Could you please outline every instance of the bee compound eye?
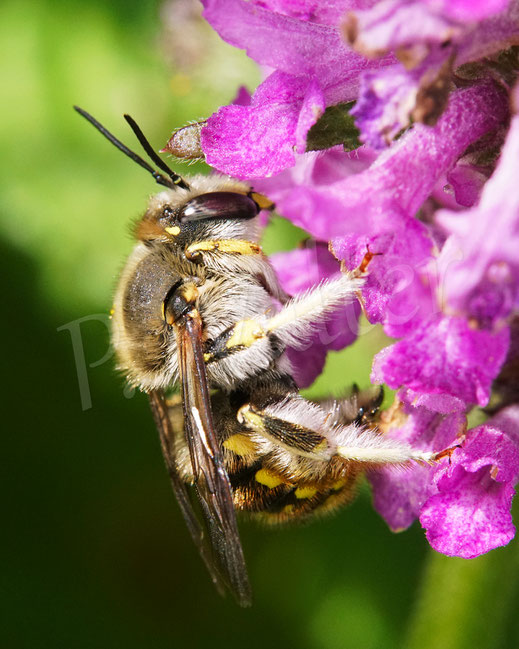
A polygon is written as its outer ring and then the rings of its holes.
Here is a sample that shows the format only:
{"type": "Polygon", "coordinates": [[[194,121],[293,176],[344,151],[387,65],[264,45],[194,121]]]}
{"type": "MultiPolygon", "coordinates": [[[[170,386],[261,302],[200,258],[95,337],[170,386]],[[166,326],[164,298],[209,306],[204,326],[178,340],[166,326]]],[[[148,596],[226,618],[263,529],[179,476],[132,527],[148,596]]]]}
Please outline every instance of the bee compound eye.
{"type": "Polygon", "coordinates": [[[249,196],[235,192],[211,192],[197,196],[186,203],[181,210],[179,217],[181,222],[187,222],[210,219],[250,219],[256,217],[259,211],[258,205],[249,196]]]}

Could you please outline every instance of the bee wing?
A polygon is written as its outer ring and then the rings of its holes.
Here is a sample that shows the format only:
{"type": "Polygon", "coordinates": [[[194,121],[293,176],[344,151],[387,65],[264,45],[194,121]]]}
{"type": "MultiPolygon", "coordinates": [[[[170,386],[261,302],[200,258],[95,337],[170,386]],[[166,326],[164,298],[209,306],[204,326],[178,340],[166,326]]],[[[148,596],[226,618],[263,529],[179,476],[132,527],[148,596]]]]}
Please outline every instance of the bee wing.
{"type": "Polygon", "coordinates": [[[251,591],[237,525],[230,483],[224,467],[221,453],[214,428],[202,346],[202,327],[200,317],[196,311],[192,311],[175,324],[178,352],[186,435],[195,479],[195,486],[209,534],[210,543],[218,570],[235,596],[239,604],[246,606],[251,604],[251,591]]]}
{"type": "Polygon", "coordinates": [[[211,548],[206,535],[198,520],[190,499],[188,491],[176,468],[174,456],[174,433],[168,411],[162,391],[152,391],[149,395],[151,408],[158,431],[162,450],[174,493],[191,536],[209,572],[215,587],[222,596],[225,592],[225,581],[215,565],[211,548]]]}

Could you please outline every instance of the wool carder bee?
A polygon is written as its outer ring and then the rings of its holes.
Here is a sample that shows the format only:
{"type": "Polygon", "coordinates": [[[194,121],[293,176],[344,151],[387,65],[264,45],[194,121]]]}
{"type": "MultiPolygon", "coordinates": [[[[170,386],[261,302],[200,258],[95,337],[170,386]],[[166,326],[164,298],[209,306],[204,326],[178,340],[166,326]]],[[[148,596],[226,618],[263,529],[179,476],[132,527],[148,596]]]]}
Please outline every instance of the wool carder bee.
{"type": "Polygon", "coordinates": [[[296,299],[286,295],[260,244],[259,212],[272,206],[246,183],[215,175],[184,178],[173,172],[151,147],[132,117],[124,116],[157,170],[118,140],[87,112],[75,109],[124,153],[148,171],[164,189],[151,198],[145,214],[135,227],[136,244],[121,275],[113,304],[113,341],[120,367],[131,383],[148,394],[172,485],[188,528],[217,588],[222,592],[229,588],[241,605],[250,605],[251,592],[236,520],[237,509],[271,521],[295,520],[338,507],[351,499],[358,476],[367,468],[434,460],[433,455],[386,438],[369,424],[366,412],[377,405],[377,395],[359,408],[352,402],[317,404],[300,396],[285,349],[301,347],[335,307],[355,298],[364,283],[365,263],[355,272],[345,272],[296,299]],[[180,397],[168,396],[175,385],[180,385],[180,397]]]}

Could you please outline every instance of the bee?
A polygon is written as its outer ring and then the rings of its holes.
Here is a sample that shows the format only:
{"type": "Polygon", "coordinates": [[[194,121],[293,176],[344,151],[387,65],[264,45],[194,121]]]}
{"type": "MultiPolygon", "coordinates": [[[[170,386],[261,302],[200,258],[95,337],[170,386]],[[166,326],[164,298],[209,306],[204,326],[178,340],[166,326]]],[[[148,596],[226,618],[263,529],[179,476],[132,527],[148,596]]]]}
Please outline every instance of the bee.
{"type": "Polygon", "coordinates": [[[117,148],[150,173],[163,190],[151,198],[146,211],[135,227],[136,244],[121,274],[114,300],[112,338],[119,366],[131,384],[148,394],[172,486],[191,536],[219,592],[231,591],[240,605],[251,604],[251,591],[236,519],[237,510],[271,522],[293,521],[335,509],[351,500],[358,477],[363,471],[381,466],[433,461],[434,455],[384,437],[369,423],[381,400],[381,393],[357,394],[338,402],[314,403],[300,396],[285,349],[303,347],[334,308],[354,299],[363,285],[370,252],[357,270],[321,284],[298,298],[287,296],[260,245],[259,212],[273,207],[271,203],[246,183],[217,175],[181,178],[157,155],[132,117],[124,116],[155,168],[123,144],[82,108],[74,108],[117,148]],[[180,395],[169,396],[173,387],[180,385],[180,395]]]}

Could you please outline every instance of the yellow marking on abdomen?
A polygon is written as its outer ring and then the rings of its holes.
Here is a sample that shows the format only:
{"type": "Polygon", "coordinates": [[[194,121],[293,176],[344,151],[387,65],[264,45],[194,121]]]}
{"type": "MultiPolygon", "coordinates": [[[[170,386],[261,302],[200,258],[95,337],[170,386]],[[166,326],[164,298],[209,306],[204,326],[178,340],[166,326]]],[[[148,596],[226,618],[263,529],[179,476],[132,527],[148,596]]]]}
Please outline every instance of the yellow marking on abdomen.
{"type": "Polygon", "coordinates": [[[255,477],[256,481],[270,489],[272,489],[278,486],[284,482],[279,476],[265,469],[261,469],[256,472],[255,477]]]}
{"type": "Polygon", "coordinates": [[[299,487],[295,490],[294,495],[299,499],[304,499],[311,498],[316,494],[318,490],[316,488],[307,486],[305,487],[299,487]]]}
{"type": "Polygon", "coordinates": [[[255,453],[255,446],[248,436],[239,433],[231,436],[223,442],[223,446],[237,455],[242,456],[251,455],[255,453]]]}
{"type": "Polygon", "coordinates": [[[232,239],[224,239],[220,240],[208,240],[192,244],[185,249],[185,254],[188,259],[197,255],[197,253],[215,251],[230,254],[249,255],[262,254],[262,248],[257,244],[246,240],[232,239]]]}

